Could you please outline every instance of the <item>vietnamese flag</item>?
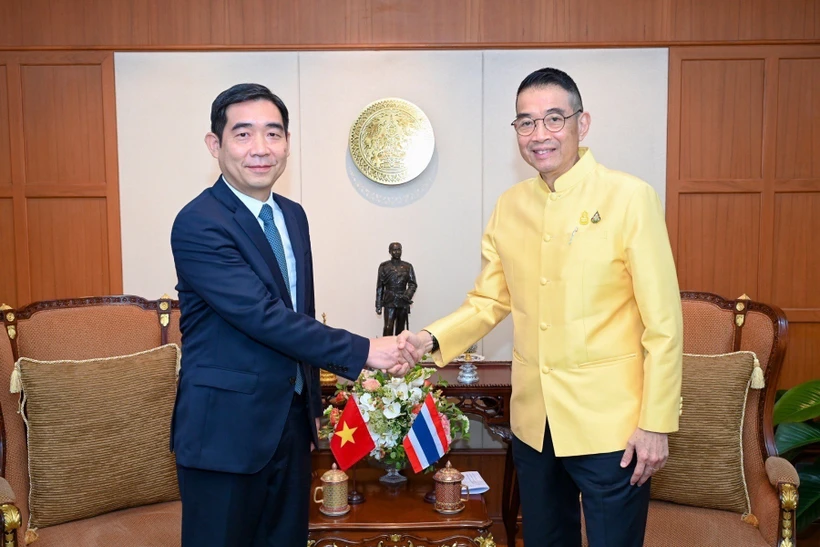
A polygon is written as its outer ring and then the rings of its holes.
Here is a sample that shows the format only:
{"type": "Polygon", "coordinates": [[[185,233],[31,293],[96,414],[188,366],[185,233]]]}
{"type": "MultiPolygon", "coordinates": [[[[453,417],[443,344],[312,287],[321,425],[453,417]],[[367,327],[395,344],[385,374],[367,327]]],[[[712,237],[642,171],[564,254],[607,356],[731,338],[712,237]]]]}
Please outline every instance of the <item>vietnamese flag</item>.
{"type": "Polygon", "coordinates": [[[334,434],[330,441],[330,448],[341,469],[346,470],[373,450],[375,446],[367,426],[353,397],[348,400],[336,426],[334,434]]]}

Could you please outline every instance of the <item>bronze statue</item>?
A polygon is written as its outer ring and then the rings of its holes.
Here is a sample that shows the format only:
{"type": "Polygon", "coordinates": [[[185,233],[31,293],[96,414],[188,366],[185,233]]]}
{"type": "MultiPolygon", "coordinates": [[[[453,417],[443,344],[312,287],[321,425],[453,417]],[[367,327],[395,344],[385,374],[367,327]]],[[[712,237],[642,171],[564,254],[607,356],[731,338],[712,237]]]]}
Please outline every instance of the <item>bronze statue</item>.
{"type": "Polygon", "coordinates": [[[409,322],[408,318],[413,296],[417,288],[417,284],[413,267],[410,263],[401,260],[402,250],[402,244],[393,241],[388,248],[392,259],[379,265],[376,293],[376,313],[380,315],[385,308],[383,336],[389,336],[396,335],[409,328],[409,322]]]}

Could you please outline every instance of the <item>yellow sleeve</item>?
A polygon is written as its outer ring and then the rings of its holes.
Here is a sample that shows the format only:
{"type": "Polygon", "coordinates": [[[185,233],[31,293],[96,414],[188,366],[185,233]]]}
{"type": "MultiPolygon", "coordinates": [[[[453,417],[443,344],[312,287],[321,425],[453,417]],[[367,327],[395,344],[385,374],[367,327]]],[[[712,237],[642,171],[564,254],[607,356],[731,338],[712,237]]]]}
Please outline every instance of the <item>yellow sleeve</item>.
{"type": "Polygon", "coordinates": [[[481,244],[483,268],[476,280],[473,290],[469,292],[463,304],[453,313],[436,321],[424,329],[435,335],[439,343],[439,350],[432,355],[438,367],[445,366],[470,346],[487,334],[510,313],[510,297],[501,261],[495,245],[494,235],[500,214],[498,204],[487,225],[481,244]]]}
{"type": "Polygon", "coordinates": [[[627,261],[626,266],[632,277],[633,290],[645,329],[642,338],[642,345],[645,351],[643,394],[639,428],[655,432],[677,432],[679,421],[682,374],[683,322],[679,286],[664,217],[663,207],[657,194],[649,185],[643,184],[632,196],[626,212],[624,236],[624,243],[627,261]]]}

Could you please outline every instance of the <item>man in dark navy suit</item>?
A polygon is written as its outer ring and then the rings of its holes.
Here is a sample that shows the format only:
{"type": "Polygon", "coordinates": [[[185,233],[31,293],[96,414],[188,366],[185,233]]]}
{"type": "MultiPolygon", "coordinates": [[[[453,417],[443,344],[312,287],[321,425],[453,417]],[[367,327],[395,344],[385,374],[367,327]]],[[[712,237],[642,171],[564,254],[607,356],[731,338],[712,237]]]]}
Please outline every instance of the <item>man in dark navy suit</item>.
{"type": "Polygon", "coordinates": [[[273,193],[271,188],[284,171],[289,153],[288,111],[281,99],[259,84],[239,84],[221,93],[212,104],[211,131],[204,140],[223,172],[219,180],[183,208],[172,225],[171,242],[178,278],[183,354],[172,428],[172,449],[176,455],[182,504],[182,542],[184,547],[224,547],[303,546],[307,543],[311,464],[310,451],[318,443],[317,430],[321,407],[317,366],[354,380],[365,365],[402,376],[420,356],[415,348],[392,337],[368,339],[343,330],[328,328],[315,320],[312,256],[307,218],[301,205],[273,193]]]}

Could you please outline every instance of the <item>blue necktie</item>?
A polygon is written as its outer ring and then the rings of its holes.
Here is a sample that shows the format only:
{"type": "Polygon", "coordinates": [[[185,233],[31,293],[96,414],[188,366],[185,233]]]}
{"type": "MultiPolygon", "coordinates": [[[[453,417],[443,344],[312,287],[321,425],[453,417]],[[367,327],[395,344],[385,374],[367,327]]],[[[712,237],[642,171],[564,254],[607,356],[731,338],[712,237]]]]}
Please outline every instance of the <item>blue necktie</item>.
{"type": "MultiPolygon", "coordinates": [[[[268,204],[264,204],[258,217],[263,221],[265,235],[272,249],[283,277],[285,284],[290,294],[290,285],[287,265],[283,243],[280,233],[273,219],[273,214],[272,207],[268,204]]],[[[295,390],[297,394],[301,394],[304,386],[304,380],[302,375],[301,366],[297,364],[295,390]]],[[[290,295],[292,302],[294,295],[290,295]]]]}

